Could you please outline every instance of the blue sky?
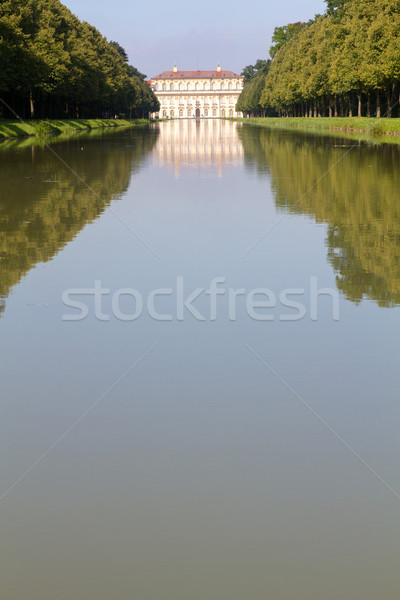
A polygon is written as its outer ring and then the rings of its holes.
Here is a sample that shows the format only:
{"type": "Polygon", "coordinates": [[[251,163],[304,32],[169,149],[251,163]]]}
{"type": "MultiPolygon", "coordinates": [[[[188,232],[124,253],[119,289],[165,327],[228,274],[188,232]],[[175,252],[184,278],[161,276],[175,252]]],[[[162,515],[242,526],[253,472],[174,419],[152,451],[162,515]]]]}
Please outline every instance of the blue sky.
{"type": "Polygon", "coordinates": [[[127,0],[62,0],[65,5],[81,19],[92,23],[109,39],[118,41],[128,52],[131,63],[150,77],[164,70],[171,69],[175,61],[180,69],[212,69],[220,62],[223,68],[240,72],[243,67],[267,56],[274,27],[292,22],[309,20],[317,13],[325,12],[324,0],[296,0],[252,2],[248,5],[242,3],[239,7],[229,0],[203,0],[199,2],[176,0],[165,1],[155,0],[149,4],[127,0]]]}

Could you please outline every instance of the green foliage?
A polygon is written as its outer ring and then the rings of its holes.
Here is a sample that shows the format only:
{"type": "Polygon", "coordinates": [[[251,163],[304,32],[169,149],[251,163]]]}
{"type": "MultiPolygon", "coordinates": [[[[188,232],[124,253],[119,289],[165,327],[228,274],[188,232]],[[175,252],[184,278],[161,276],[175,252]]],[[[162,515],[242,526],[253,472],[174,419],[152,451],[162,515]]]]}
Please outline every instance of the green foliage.
{"type": "Polygon", "coordinates": [[[272,39],[273,44],[270,48],[270,55],[272,59],[274,58],[277,53],[280,49],[297,35],[307,24],[300,22],[296,22],[298,23],[293,23],[283,26],[275,28],[272,39]]]}
{"type": "Polygon", "coordinates": [[[266,74],[269,70],[271,62],[272,61],[268,60],[258,59],[254,65],[248,65],[243,69],[241,74],[244,79],[244,85],[253,77],[258,73],[262,73],[266,74]]]}
{"type": "Polygon", "coordinates": [[[0,91],[23,117],[44,116],[49,117],[112,116],[120,111],[136,116],[144,114],[149,104],[156,104],[157,100],[151,89],[149,96],[143,76],[133,67],[129,67],[127,53],[117,42],[109,42],[96,28],[74,16],[59,0],[2,0],[0,4],[0,91]]]}
{"type": "Polygon", "coordinates": [[[353,0],[324,0],[327,5],[327,14],[329,15],[333,15],[335,14],[340,15],[343,8],[344,8],[345,4],[353,0]]]}
{"type": "Polygon", "coordinates": [[[126,64],[127,62],[128,64],[129,60],[128,56],[125,50],[119,43],[114,41],[110,41],[110,46],[114,48],[122,58],[126,64]]]}
{"type": "Polygon", "coordinates": [[[258,59],[254,65],[249,65],[242,71],[242,75],[244,78],[244,87],[239,97],[236,107],[237,111],[253,115],[264,115],[265,112],[260,103],[260,99],[264,88],[267,74],[271,64],[271,60],[266,60],[258,59]]]}
{"type": "Polygon", "coordinates": [[[287,28],[277,28],[274,39],[275,45],[274,59],[268,74],[261,100],[263,108],[273,107],[284,116],[350,116],[363,114],[381,116],[381,103],[385,100],[387,116],[391,117],[394,104],[400,90],[400,5],[398,0],[344,0],[340,2],[327,2],[328,8],[326,15],[317,17],[306,26],[301,27],[294,35],[290,36],[287,28]]]}

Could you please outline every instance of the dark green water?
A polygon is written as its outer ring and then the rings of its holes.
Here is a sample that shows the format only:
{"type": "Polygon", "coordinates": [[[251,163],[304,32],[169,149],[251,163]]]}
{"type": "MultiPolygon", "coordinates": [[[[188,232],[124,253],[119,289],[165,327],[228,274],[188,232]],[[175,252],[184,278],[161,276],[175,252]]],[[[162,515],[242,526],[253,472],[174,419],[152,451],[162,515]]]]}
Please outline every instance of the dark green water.
{"type": "Polygon", "coordinates": [[[278,600],[398,600],[400,577],[398,572],[400,491],[399,442],[400,152],[396,146],[373,147],[335,138],[263,130],[227,122],[164,122],[150,129],[130,129],[49,141],[51,148],[25,141],[0,146],[0,344],[1,348],[0,495],[0,590],[4,600],[110,600],[240,600],[251,598],[278,600]],[[86,304],[87,318],[73,321],[84,309],[73,307],[70,299],[86,304]],[[93,297],[96,281],[104,294],[93,297]],[[182,304],[193,293],[193,305],[182,304]]]}

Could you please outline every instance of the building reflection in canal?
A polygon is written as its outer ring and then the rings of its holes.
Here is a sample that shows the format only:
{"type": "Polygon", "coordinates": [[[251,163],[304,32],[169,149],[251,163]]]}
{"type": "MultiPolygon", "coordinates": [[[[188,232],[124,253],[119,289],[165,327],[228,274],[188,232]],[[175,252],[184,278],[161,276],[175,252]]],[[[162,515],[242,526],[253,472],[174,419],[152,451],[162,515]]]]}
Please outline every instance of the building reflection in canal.
{"type": "Polygon", "coordinates": [[[237,134],[238,123],[222,120],[176,120],[164,123],[159,128],[160,134],[156,145],[152,152],[154,163],[161,167],[173,167],[177,179],[182,174],[182,170],[189,168],[207,169],[210,177],[210,169],[215,171],[215,176],[222,177],[225,169],[243,164],[244,154],[242,143],[237,134]]]}

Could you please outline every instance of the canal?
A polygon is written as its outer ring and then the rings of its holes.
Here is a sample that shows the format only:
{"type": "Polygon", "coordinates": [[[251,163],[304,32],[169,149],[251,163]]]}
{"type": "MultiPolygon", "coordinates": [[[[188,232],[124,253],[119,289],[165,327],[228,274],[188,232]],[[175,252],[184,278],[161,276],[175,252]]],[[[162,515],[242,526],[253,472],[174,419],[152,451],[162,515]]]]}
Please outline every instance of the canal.
{"type": "Polygon", "coordinates": [[[110,600],[238,600],[262,598],[285,600],[398,600],[399,583],[400,436],[399,370],[400,298],[400,146],[359,143],[343,138],[263,129],[226,121],[178,121],[58,138],[4,142],[0,146],[0,305],[1,391],[0,450],[1,596],[6,600],[110,600]]]}

